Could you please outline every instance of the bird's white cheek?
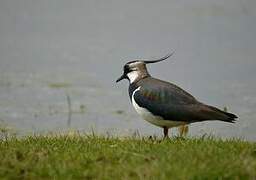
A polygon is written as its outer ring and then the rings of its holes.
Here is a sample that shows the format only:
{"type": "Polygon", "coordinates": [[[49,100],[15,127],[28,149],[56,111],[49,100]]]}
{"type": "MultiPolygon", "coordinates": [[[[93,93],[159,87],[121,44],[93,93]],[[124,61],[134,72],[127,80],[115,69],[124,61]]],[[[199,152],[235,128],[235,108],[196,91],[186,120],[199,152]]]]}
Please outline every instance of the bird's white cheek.
{"type": "Polygon", "coordinates": [[[133,83],[139,76],[138,72],[137,71],[133,71],[127,74],[127,75],[130,81],[130,83],[133,83]]]}

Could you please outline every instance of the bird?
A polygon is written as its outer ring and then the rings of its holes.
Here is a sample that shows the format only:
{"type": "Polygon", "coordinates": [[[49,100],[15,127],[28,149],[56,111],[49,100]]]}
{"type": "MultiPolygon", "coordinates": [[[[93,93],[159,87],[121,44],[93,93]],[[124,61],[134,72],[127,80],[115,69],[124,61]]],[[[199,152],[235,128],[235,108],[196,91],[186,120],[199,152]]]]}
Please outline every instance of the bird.
{"type": "Polygon", "coordinates": [[[207,121],[217,120],[230,123],[234,123],[238,117],[234,114],[221,110],[213,106],[208,105],[203,103],[199,101],[189,93],[176,85],[172,83],[168,82],[152,77],[149,73],[146,65],[163,61],[167,59],[173,55],[173,52],[163,57],[158,59],[146,60],[140,59],[131,61],[126,63],[123,67],[123,73],[120,78],[116,79],[116,83],[126,78],[129,82],[129,86],[128,90],[131,103],[137,112],[142,118],[150,123],[159,127],[163,128],[164,138],[168,138],[168,130],[171,128],[181,126],[185,126],[189,124],[198,122],[207,121]]]}

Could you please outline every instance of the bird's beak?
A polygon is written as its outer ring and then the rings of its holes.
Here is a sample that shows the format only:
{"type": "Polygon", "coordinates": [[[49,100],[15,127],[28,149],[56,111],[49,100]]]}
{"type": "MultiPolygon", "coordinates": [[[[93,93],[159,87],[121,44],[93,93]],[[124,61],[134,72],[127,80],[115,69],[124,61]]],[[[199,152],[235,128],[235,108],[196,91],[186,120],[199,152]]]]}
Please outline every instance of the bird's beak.
{"type": "Polygon", "coordinates": [[[116,83],[122,80],[127,78],[125,74],[124,73],[121,77],[116,80],[116,83]]]}

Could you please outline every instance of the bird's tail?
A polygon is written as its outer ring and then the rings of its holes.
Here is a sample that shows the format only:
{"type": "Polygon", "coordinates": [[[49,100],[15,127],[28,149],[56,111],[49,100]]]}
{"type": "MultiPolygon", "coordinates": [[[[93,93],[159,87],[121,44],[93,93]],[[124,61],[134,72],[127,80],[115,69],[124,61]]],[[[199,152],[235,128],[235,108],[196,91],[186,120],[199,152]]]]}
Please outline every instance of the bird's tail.
{"type": "Polygon", "coordinates": [[[212,106],[208,106],[208,107],[211,111],[215,113],[216,119],[227,122],[232,123],[234,123],[238,117],[234,114],[227,112],[221,110],[212,106]]]}

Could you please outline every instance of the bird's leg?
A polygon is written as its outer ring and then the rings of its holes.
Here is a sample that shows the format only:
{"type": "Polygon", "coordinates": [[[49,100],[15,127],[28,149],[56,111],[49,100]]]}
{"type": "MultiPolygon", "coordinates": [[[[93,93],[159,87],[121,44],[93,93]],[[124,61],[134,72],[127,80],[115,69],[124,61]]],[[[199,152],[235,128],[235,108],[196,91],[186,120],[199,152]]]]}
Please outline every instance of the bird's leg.
{"type": "Polygon", "coordinates": [[[164,132],[164,138],[168,138],[168,127],[164,126],[163,128],[164,132]]]}
{"type": "Polygon", "coordinates": [[[188,126],[186,125],[182,125],[178,127],[180,137],[185,136],[188,134],[188,126]]]}

